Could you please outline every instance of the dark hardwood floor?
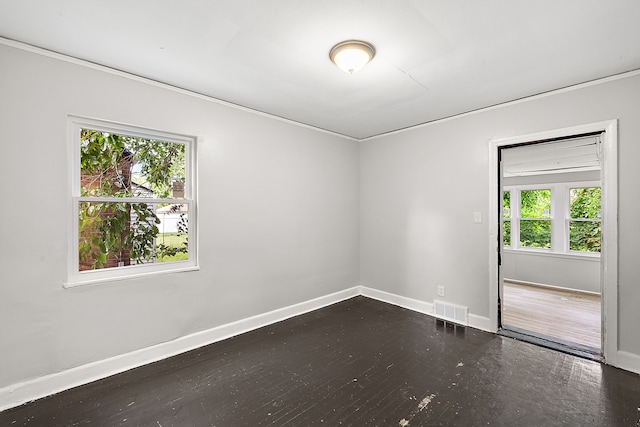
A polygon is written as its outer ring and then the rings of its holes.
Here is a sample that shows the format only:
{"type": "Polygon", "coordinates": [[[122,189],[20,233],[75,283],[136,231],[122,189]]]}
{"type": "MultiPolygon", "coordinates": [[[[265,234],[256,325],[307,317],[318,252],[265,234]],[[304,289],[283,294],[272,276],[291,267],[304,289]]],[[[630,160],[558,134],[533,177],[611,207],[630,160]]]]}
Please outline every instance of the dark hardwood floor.
{"type": "Polygon", "coordinates": [[[358,297],[208,346],[23,405],[0,413],[1,426],[218,426],[560,426],[635,426],[639,419],[640,395],[640,376],[591,361],[478,330],[445,324],[428,316],[363,297],[358,297]]]}

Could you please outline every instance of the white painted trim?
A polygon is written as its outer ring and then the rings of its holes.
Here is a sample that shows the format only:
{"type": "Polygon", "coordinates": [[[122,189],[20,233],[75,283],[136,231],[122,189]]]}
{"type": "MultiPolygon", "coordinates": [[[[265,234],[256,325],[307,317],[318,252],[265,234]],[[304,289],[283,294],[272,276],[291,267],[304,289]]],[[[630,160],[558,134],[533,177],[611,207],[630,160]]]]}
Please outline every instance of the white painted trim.
{"type": "MultiPolygon", "coordinates": [[[[180,267],[181,263],[187,263],[184,261],[176,261],[168,265],[166,269],[158,269],[151,271],[145,271],[134,273],[135,270],[128,271],[126,275],[119,275],[111,277],[93,278],[90,276],[84,280],[81,275],[79,279],[75,281],[66,281],[61,284],[64,289],[69,289],[79,287],[91,286],[123,281],[128,280],[155,276],[159,275],[176,274],[201,270],[199,266],[180,267]]],[[[133,269],[138,266],[128,266],[121,269],[133,269]]],[[[84,272],[79,273],[83,274],[84,272]]]]}
{"type": "Polygon", "coordinates": [[[489,141],[489,165],[488,169],[489,175],[489,190],[488,227],[489,231],[488,236],[489,255],[488,259],[489,277],[489,290],[488,294],[489,314],[489,331],[494,332],[498,331],[498,313],[499,285],[501,278],[499,274],[498,261],[498,255],[503,246],[503,238],[500,232],[502,224],[501,191],[498,187],[499,181],[499,175],[502,172],[498,158],[498,146],[507,144],[500,144],[495,141],[489,141]]]}
{"type": "Polygon", "coordinates": [[[305,313],[360,295],[360,287],[356,286],[348,289],[234,322],[203,331],[195,333],[166,342],[106,359],[94,362],[12,385],[0,389],[0,411],[43,397],[138,367],[204,346],[305,313]]]}
{"type": "Polygon", "coordinates": [[[361,286],[361,295],[380,301],[384,302],[414,311],[432,316],[433,316],[434,312],[432,303],[398,295],[375,289],[361,286]]]}
{"type": "Polygon", "coordinates": [[[473,327],[477,329],[482,330],[486,332],[494,333],[491,327],[491,323],[490,318],[469,313],[469,326],[473,327]]]}
{"type": "Polygon", "coordinates": [[[524,248],[512,249],[503,247],[503,253],[512,254],[518,256],[538,256],[552,258],[560,258],[584,261],[600,262],[600,253],[593,253],[579,252],[575,251],[564,253],[548,252],[531,248],[524,248]]]}
{"type": "Polygon", "coordinates": [[[620,366],[618,361],[619,355],[618,330],[618,200],[618,123],[616,119],[606,123],[605,132],[602,143],[603,162],[602,175],[602,200],[601,205],[602,213],[601,279],[603,302],[603,350],[606,363],[616,366],[620,366]]]}
{"type": "MultiPolygon", "coordinates": [[[[356,286],[348,289],[300,303],[178,338],[174,340],[106,359],[90,363],[63,371],[8,386],[0,389],[0,411],[40,398],[113,375],[198,348],[247,332],[360,295],[434,317],[432,303],[410,298],[363,286],[356,286]]],[[[640,374],[640,356],[620,350],[616,359],[618,367],[640,374]]],[[[486,332],[495,332],[490,318],[469,313],[469,326],[486,332]]]]}
{"type": "Polygon", "coordinates": [[[617,363],[618,361],[617,367],[629,371],[640,374],[640,356],[629,352],[623,351],[617,351],[617,363]]]}
{"type": "Polygon", "coordinates": [[[601,122],[542,132],[489,141],[489,211],[489,297],[491,326],[493,331],[497,331],[498,325],[498,252],[501,239],[498,226],[500,219],[498,179],[499,170],[498,155],[499,148],[504,146],[600,131],[604,132],[602,143],[603,156],[602,167],[602,223],[603,237],[601,259],[601,269],[603,336],[603,354],[605,363],[619,367],[618,332],[617,316],[618,282],[617,242],[618,237],[617,162],[617,131],[618,123],[615,119],[601,122]]]}
{"type": "MultiPolygon", "coordinates": [[[[564,137],[601,131],[608,131],[613,123],[617,129],[617,120],[614,119],[605,121],[580,125],[559,129],[544,131],[504,138],[494,139],[489,142],[500,147],[507,145],[514,145],[536,141],[550,140],[564,137]]],[[[640,75],[640,71],[636,74],[640,75]]]]}
{"type": "Polygon", "coordinates": [[[280,121],[352,141],[357,142],[359,139],[349,136],[285,118],[219,99],[213,97],[158,81],[132,74],[116,69],[63,54],[21,42],[0,37],[0,44],[48,57],[54,59],[115,75],[175,92],[235,109],[280,121]]]}
{"type": "Polygon", "coordinates": [[[533,282],[520,280],[516,280],[507,278],[503,278],[503,282],[508,282],[516,284],[535,287],[552,290],[556,290],[589,295],[598,296],[602,295],[598,292],[588,291],[571,288],[552,285],[544,284],[533,282]]]}
{"type": "Polygon", "coordinates": [[[62,285],[66,289],[78,286],[92,285],[151,275],[173,273],[198,270],[198,229],[197,206],[197,160],[196,153],[197,137],[121,123],[73,115],[67,116],[68,177],[70,187],[71,215],[68,216],[67,275],[62,285]],[[85,201],[96,202],[153,203],[183,203],[189,206],[189,247],[187,260],[162,263],[148,263],[115,268],[80,271],[78,264],[78,204],[85,201]],[[121,197],[81,197],[80,131],[87,128],[148,139],[164,141],[185,145],[185,199],[121,197]]]}
{"type": "MultiPolygon", "coordinates": [[[[367,297],[408,309],[434,317],[439,318],[434,313],[433,303],[402,296],[367,287],[361,286],[361,295],[367,297]]],[[[489,332],[493,332],[490,327],[490,319],[485,317],[469,313],[468,316],[469,326],[478,329],[489,332]]]]}

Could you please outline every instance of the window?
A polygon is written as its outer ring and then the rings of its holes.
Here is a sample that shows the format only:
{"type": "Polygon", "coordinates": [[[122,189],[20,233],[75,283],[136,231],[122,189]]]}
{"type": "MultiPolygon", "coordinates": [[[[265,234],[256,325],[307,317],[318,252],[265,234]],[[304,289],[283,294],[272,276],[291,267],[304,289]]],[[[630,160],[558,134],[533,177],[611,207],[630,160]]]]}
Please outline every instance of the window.
{"type": "Polygon", "coordinates": [[[537,190],[522,190],[520,193],[520,208],[519,212],[520,244],[521,247],[543,248],[551,248],[551,191],[548,189],[539,189],[537,190]]]}
{"type": "Polygon", "coordinates": [[[187,137],[94,120],[70,118],[70,129],[72,169],[72,219],[73,241],[70,247],[68,285],[72,285],[164,271],[191,269],[196,267],[195,241],[196,237],[194,164],[195,138],[187,137]]]}
{"type": "Polygon", "coordinates": [[[569,243],[570,251],[600,252],[601,246],[601,224],[600,220],[601,212],[601,192],[600,187],[590,187],[586,188],[570,188],[570,195],[569,243]]]}
{"type": "Polygon", "coordinates": [[[506,249],[543,251],[551,253],[596,254],[600,252],[601,233],[600,210],[601,197],[599,183],[589,182],[585,183],[563,183],[547,184],[544,188],[532,185],[506,186],[503,191],[503,244],[506,249]]]}
{"type": "Polygon", "coordinates": [[[511,246],[511,191],[504,191],[503,194],[503,245],[506,246],[511,246]]]}

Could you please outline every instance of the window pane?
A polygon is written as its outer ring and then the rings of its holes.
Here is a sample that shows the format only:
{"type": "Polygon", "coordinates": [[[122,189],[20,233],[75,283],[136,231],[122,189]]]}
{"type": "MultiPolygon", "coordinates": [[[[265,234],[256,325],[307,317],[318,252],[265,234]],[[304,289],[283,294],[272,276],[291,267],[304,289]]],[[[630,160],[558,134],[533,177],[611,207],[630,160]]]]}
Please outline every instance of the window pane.
{"type": "Polygon", "coordinates": [[[600,187],[592,187],[590,188],[572,188],[570,191],[570,210],[571,218],[600,218],[601,200],[601,192],[600,187]]]}
{"type": "Polygon", "coordinates": [[[509,221],[504,221],[503,224],[503,245],[506,246],[510,246],[511,244],[511,222],[509,221]]]}
{"type": "Polygon", "coordinates": [[[503,193],[503,218],[511,218],[510,200],[511,191],[506,191],[504,192],[503,193]]]}
{"type": "Polygon", "coordinates": [[[595,252],[600,252],[601,246],[601,223],[598,221],[570,221],[570,229],[569,233],[570,241],[570,250],[576,251],[595,252]]]}
{"type": "Polygon", "coordinates": [[[188,260],[188,204],[172,204],[157,209],[156,213],[160,221],[158,225],[159,232],[156,239],[156,262],[167,262],[188,260]]]}
{"type": "Polygon", "coordinates": [[[159,262],[176,261],[188,259],[187,245],[188,233],[188,210],[185,205],[171,205],[163,207],[159,204],[150,203],[103,202],[80,202],[78,222],[79,230],[79,271],[123,267],[131,265],[159,262]]]}
{"type": "Polygon", "coordinates": [[[551,220],[520,220],[520,247],[541,248],[551,248],[551,220]]]}
{"type": "Polygon", "coordinates": [[[108,133],[89,129],[81,129],[80,141],[81,196],[149,197],[154,198],[183,198],[185,177],[185,145],[182,144],[108,133]]]}
{"type": "Polygon", "coordinates": [[[551,191],[547,189],[542,190],[525,190],[521,191],[521,218],[551,218],[551,191]]]}

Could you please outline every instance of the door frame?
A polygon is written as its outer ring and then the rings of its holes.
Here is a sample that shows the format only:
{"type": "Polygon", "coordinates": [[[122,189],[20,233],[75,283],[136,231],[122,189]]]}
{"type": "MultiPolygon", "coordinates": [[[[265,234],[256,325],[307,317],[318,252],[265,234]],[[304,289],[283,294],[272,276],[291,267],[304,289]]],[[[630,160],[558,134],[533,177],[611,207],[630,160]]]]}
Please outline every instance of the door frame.
{"type": "Polygon", "coordinates": [[[601,195],[602,199],[602,235],[600,269],[600,279],[602,302],[602,357],[606,364],[617,365],[618,360],[618,256],[617,252],[618,228],[618,184],[617,180],[618,174],[617,136],[618,120],[606,121],[505,138],[489,140],[489,207],[488,211],[489,231],[489,272],[490,324],[494,332],[498,331],[499,290],[501,269],[498,264],[502,251],[502,238],[500,234],[501,204],[499,183],[500,167],[498,153],[502,147],[602,131],[601,195]]]}

